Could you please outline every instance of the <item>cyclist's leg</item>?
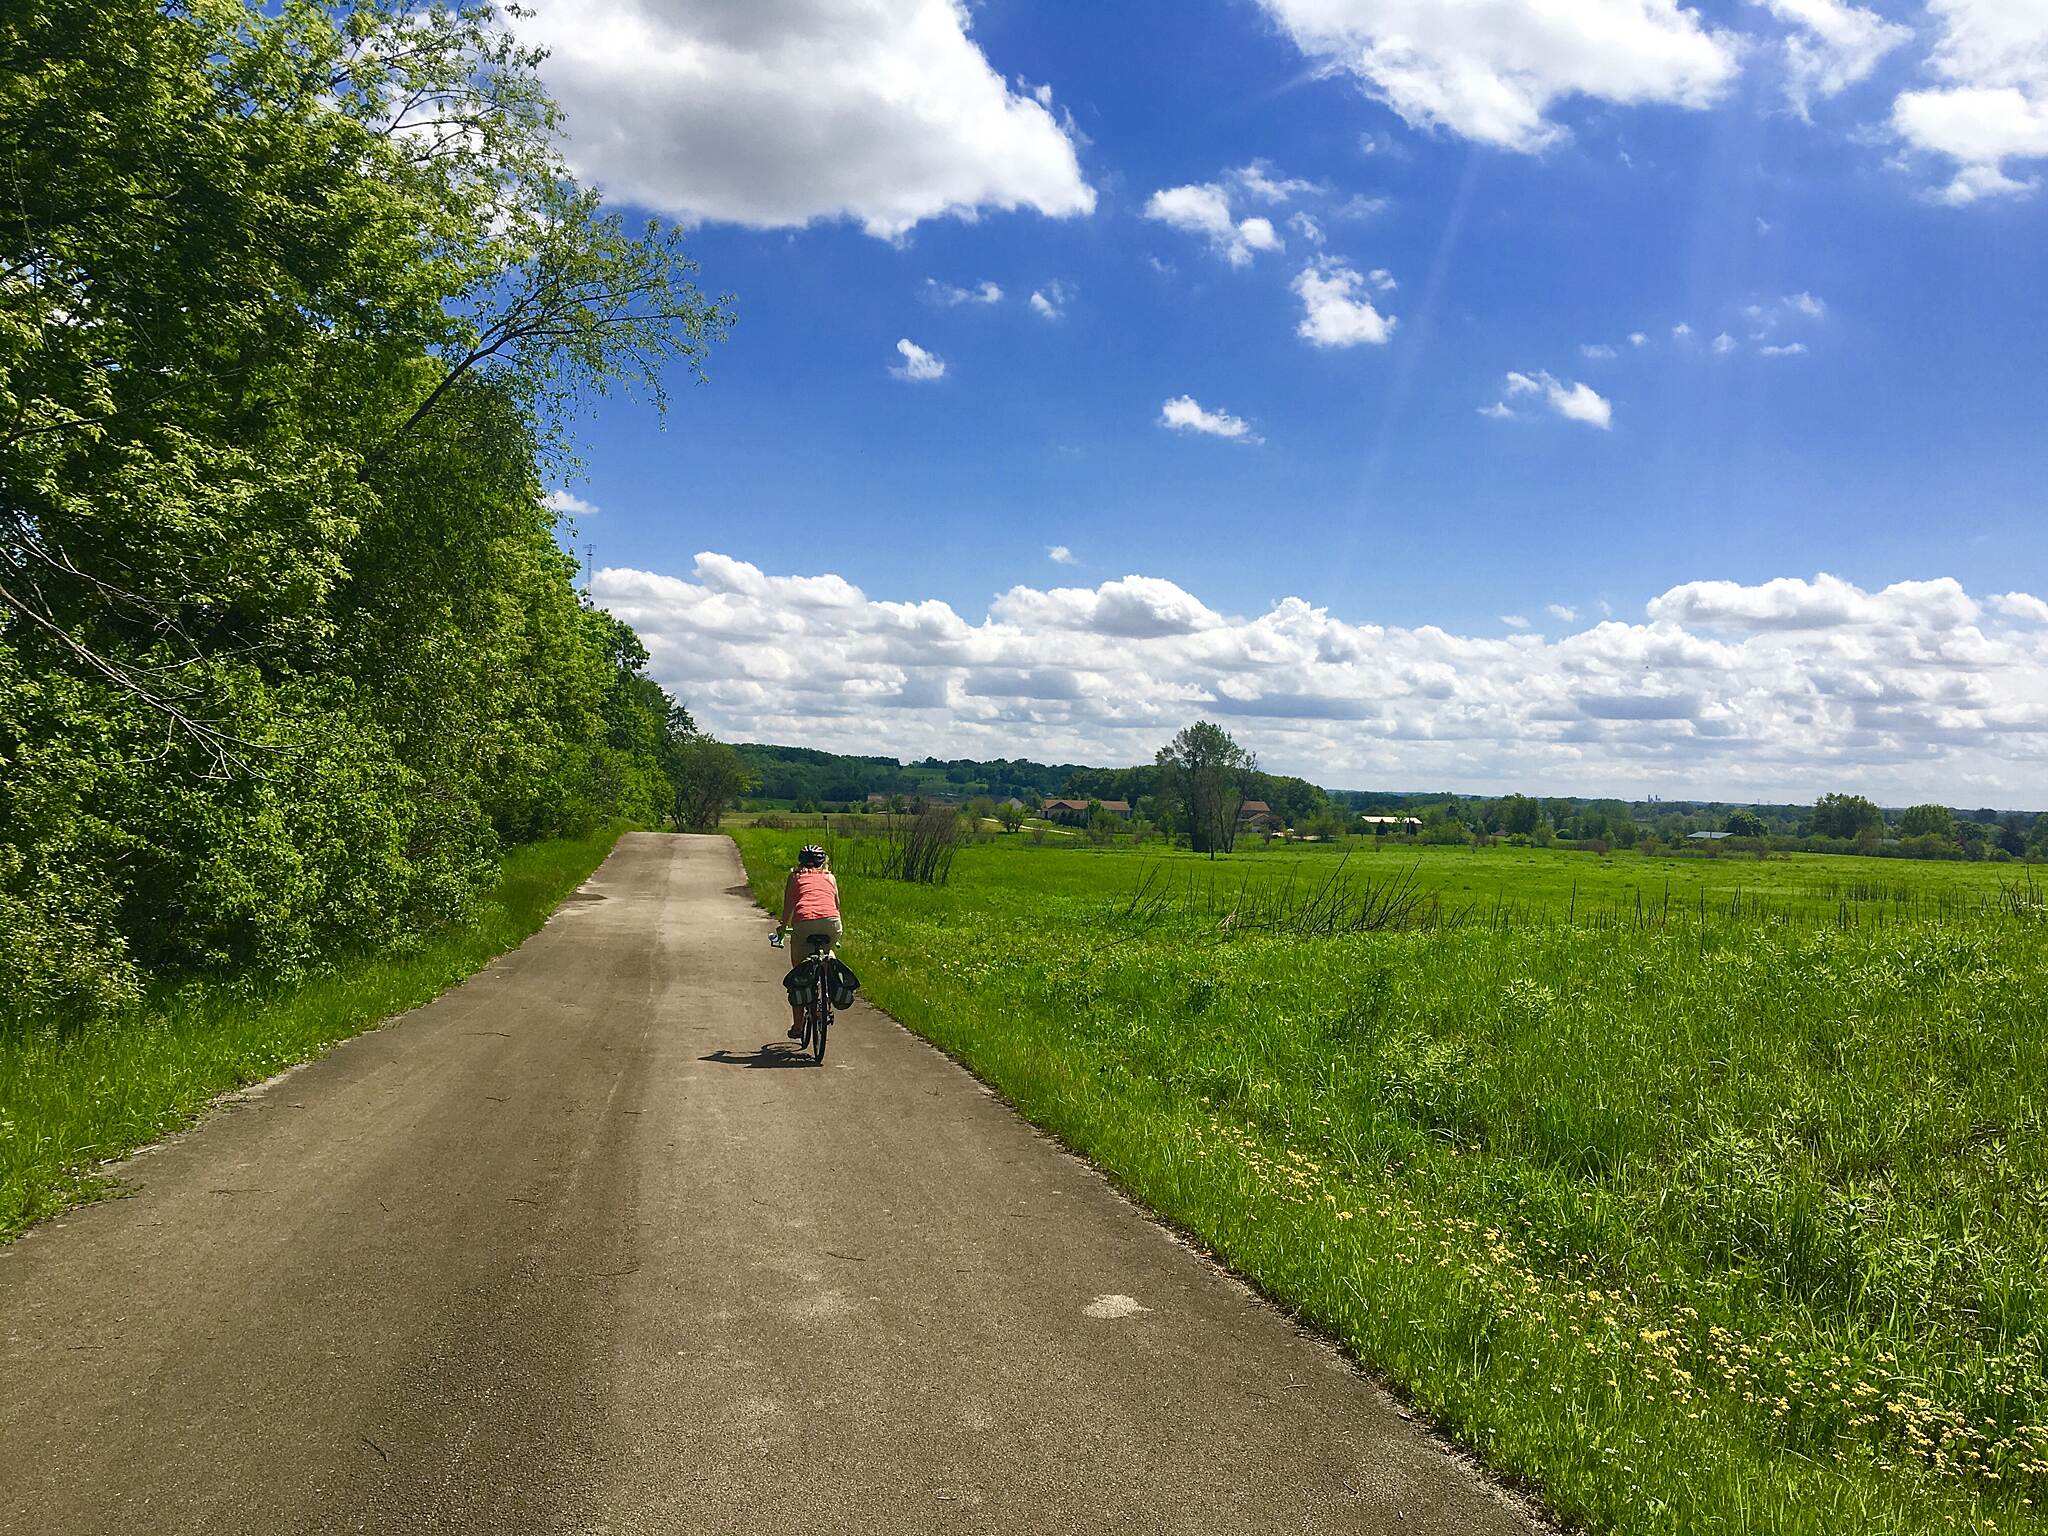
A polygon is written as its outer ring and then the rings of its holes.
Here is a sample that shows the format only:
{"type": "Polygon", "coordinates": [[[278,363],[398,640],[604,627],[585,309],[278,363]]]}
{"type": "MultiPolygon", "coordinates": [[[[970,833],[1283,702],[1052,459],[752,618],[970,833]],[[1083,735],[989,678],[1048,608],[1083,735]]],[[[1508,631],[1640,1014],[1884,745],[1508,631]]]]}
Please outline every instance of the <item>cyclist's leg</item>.
{"type": "MultiPolygon", "coordinates": [[[[793,968],[799,968],[806,963],[808,952],[807,935],[808,922],[792,921],[787,927],[785,939],[785,952],[793,968]]],[[[791,1040],[800,1040],[804,1032],[807,1016],[807,1010],[793,992],[790,997],[791,1023],[787,1033],[791,1040]]]]}

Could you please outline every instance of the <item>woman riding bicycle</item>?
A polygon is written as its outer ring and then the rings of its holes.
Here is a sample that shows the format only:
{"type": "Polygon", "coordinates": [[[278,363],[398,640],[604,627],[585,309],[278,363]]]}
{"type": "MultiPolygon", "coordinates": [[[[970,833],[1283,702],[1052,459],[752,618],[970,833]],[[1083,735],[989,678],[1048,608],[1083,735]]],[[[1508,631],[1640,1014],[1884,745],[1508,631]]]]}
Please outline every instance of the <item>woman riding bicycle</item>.
{"type": "MultiPolygon", "coordinates": [[[[781,928],[792,962],[800,964],[808,957],[812,936],[824,936],[834,948],[843,932],[836,879],[828,868],[827,853],[820,845],[806,845],[799,851],[798,862],[786,880],[782,901],[781,928]]],[[[792,1025],[788,1033],[793,1040],[803,1038],[804,1009],[792,1000],[792,1025]]]]}

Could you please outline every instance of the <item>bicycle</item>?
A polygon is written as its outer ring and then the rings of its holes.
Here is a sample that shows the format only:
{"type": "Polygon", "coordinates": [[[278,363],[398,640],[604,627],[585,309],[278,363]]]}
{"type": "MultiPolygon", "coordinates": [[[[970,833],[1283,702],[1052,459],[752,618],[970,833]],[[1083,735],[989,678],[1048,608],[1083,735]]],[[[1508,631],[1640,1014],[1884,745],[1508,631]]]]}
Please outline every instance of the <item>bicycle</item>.
{"type": "Polygon", "coordinates": [[[830,985],[829,962],[833,958],[831,940],[823,934],[812,934],[808,940],[809,953],[802,963],[815,968],[815,983],[806,1009],[800,1049],[810,1049],[815,1063],[822,1064],[826,1050],[826,1042],[833,1016],[830,985]]]}

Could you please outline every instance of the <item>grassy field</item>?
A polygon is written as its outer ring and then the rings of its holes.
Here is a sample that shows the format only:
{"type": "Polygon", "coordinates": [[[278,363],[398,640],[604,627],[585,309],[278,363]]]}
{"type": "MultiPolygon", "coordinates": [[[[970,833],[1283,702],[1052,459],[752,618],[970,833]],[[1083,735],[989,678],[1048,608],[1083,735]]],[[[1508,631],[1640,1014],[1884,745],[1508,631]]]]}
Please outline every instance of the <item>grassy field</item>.
{"type": "MultiPolygon", "coordinates": [[[[852,961],[874,996],[1281,1301],[1342,1340],[1507,1475],[1530,1482],[1562,1517],[1609,1531],[1821,1533],[2040,1529],[2048,1484],[2048,1016],[2048,918],[2022,870],[1824,857],[1656,860],[1545,851],[1438,850],[1352,859],[1330,895],[1337,855],[1290,850],[1221,861],[1012,843],[965,848],[945,889],[867,879],[857,844],[840,850],[852,961]]],[[[756,891],[774,893],[801,834],[739,833],[756,891]]]]}
{"type": "Polygon", "coordinates": [[[141,1023],[74,1034],[0,1035],[0,1242],[68,1205],[116,1192],[110,1181],[92,1172],[95,1164],[121,1155],[183,1125],[221,1094],[273,1074],[447,989],[538,929],[558,903],[597,867],[618,837],[616,829],[588,840],[543,843],[515,850],[504,858],[502,880],[469,924],[434,935],[410,951],[341,963],[329,974],[287,989],[194,985],[152,1000],[141,1023]]]}

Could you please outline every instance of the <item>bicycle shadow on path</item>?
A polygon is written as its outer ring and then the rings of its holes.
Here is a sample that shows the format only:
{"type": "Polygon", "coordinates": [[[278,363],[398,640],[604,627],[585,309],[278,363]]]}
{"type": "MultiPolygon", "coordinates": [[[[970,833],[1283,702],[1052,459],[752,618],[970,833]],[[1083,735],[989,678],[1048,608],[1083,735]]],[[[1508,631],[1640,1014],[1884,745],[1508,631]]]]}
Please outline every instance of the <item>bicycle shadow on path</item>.
{"type": "Polygon", "coordinates": [[[697,1058],[704,1062],[753,1068],[781,1068],[814,1067],[820,1065],[809,1053],[793,1043],[777,1041],[763,1044],[750,1053],[738,1053],[722,1048],[697,1058]]]}

